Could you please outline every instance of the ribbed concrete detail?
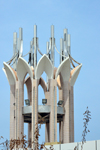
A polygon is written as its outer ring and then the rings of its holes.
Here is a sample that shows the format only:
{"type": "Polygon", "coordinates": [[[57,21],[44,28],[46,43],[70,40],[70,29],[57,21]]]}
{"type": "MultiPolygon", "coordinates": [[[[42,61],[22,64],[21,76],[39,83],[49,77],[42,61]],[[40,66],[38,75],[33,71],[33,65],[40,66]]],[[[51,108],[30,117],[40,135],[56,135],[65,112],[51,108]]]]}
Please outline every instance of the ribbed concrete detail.
{"type": "MultiPolygon", "coordinates": [[[[32,84],[33,82],[32,88],[32,92],[33,90],[32,95],[32,141],[36,140],[35,139],[35,135],[34,134],[36,127],[38,124],[38,84],[39,80],[37,79],[33,79],[33,80],[32,84]]],[[[32,148],[34,148],[35,144],[32,144],[32,148]]]]}
{"type": "Polygon", "coordinates": [[[50,118],[50,142],[57,142],[57,94],[56,81],[53,79],[51,79],[50,82],[50,103],[51,107],[50,118]]]}
{"type": "Polygon", "coordinates": [[[68,81],[65,81],[63,84],[63,95],[64,105],[65,115],[63,117],[63,143],[70,143],[70,130],[71,132],[70,127],[70,114],[71,116],[70,111],[69,104],[70,106],[69,101],[69,85],[68,81]]]}
{"type": "Polygon", "coordinates": [[[17,135],[18,135],[17,131],[18,121],[18,81],[16,81],[16,85],[15,94],[15,139],[19,138],[18,137],[17,135]]]}
{"type": "Polygon", "coordinates": [[[71,86],[70,85],[68,81],[67,81],[63,83],[63,97],[64,103],[65,115],[63,117],[63,143],[67,143],[74,142],[74,108],[73,93],[73,87],[71,86]]]}
{"type": "Polygon", "coordinates": [[[10,85],[10,139],[15,139],[15,104],[14,106],[15,100],[15,85],[10,85]]]}
{"type": "Polygon", "coordinates": [[[72,115],[71,120],[72,118],[71,125],[71,142],[74,142],[74,90],[72,85],[71,87],[70,94],[70,98],[71,104],[70,102],[71,108],[71,112],[72,110],[71,115],[72,115]]]}
{"type": "Polygon", "coordinates": [[[22,108],[24,105],[24,85],[23,81],[20,81],[19,79],[19,83],[18,94],[18,120],[17,127],[17,131],[18,135],[17,133],[17,139],[19,137],[21,140],[22,136],[23,133],[24,135],[24,118],[22,114],[22,108]],[[21,133],[22,133],[22,134],[21,134],[21,133]]]}

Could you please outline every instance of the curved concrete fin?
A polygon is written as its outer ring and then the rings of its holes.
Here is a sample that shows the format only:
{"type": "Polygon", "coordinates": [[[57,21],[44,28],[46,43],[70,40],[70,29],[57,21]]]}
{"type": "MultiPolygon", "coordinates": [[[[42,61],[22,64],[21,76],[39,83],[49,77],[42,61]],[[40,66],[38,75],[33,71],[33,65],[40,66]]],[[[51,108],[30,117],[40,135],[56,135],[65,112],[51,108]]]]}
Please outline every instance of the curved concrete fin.
{"type": "Polygon", "coordinates": [[[26,74],[29,73],[30,76],[32,79],[33,75],[31,68],[26,61],[26,60],[21,57],[19,57],[17,67],[17,71],[18,77],[22,82],[24,79],[26,74]]]}
{"type": "Polygon", "coordinates": [[[41,76],[44,71],[46,71],[44,72],[48,75],[48,79],[52,79],[53,77],[53,66],[51,62],[48,57],[44,54],[39,61],[37,65],[35,73],[35,77],[36,79],[40,79],[41,76]]]}
{"type": "Polygon", "coordinates": [[[10,66],[5,62],[3,62],[4,66],[3,70],[8,80],[9,84],[10,85],[14,85],[16,82],[16,78],[14,73],[10,66]]]}
{"type": "Polygon", "coordinates": [[[70,61],[68,56],[63,62],[62,60],[62,62],[59,66],[56,73],[56,79],[57,77],[61,72],[61,75],[63,79],[63,81],[68,81],[70,76],[70,61]]]}
{"type": "Polygon", "coordinates": [[[4,72],[7,78],[7,76],[6,71],[3,67],[2,69],[4,72]]]}
{"type": "Polygon", "coordinates": [[[74,85],[79,73],[82,66],[82,64],[80,64],[80,65],[76,67],[76,70],[75,67],[72,71],[72,74],[70,80],[70,85],[73,86],[74,86],[74,85]]]}

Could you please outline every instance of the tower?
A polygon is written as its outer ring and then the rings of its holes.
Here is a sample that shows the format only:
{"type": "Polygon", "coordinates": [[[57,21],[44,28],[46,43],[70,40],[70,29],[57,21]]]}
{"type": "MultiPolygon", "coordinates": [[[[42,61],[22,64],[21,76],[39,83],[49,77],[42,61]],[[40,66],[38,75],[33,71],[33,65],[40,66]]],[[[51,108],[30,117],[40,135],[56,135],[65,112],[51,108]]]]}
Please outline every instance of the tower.
{"type": "MultiPolygon", "coordinates": [[[[4,67],[3,69],[9,82],[10,88],[10,139],[15,139],[22,138],[22,134],[24,134],[24,122],[28,122],[28,141],[32,142],[36,139],[34,133],[36,128],[36,124],[41,123],[45,123],[45,142],[48,143],[57,142],[57,121],[59,124],[59,138],[61,143],[67,143],[74,142],[74,104],[73,87],[80,71],[82,64],[79,63],[72,58],[70,50],[70,34],[68,34],[68,30],[64,28],[64,38],[60,40],[60,52],[57,50],[55,42],[54,33],[54,25],[51,26],[51,35],[50,40],[47,44],[47,50],[46,54],[42,54],[39,48],[38,40],[37,35],[37,27],[38,26],[34,25],[34,37],[30,43],[30,51],[28,52],[29,58],[28,62],[24,59],[23,52],[23,43],[22,28],[19,29],[19,38],[17,38],[17,34],[15,31],[13,38],[13,56],[10,61],[3,63],[4,67]],[[46,105],[38,105],[38,89],[39,83],[43,89],[45,94],[45,98],[42,102],[46,105]],[[60,64],[57,69],[54,64],[55,60],[55,49],[59,53],[60,57],[60,64]],[[27,106],[24,106],[24,84],[26,84],[28,96],[28,100],[26,100],[27,106]],[[47,75],[47,81],[44,81],[41,76],[44,71],[47,75]],[[42,55],[40,59],[37,64],[37,51],[42,55]],[[59,99],[57,105],[57,85],[59,89],[59,99]],[[75,68],[74,62],[78,64],[75,68]],[[28,72],[29,76],[25,79],[28,72]],[[11,63],[13,66],[12,68],[11,63]]],[[[32,148],[34,148],[36,144],[32,144],[32,148]]]]}

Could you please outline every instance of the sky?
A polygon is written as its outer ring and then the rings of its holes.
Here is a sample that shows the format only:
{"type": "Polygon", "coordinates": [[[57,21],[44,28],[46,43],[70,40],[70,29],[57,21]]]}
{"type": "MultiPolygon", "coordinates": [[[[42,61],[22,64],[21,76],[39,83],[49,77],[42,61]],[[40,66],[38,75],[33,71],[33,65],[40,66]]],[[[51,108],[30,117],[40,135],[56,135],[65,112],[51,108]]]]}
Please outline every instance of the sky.
{"type": "MultiPolygon", "coordinates": [[[[13,32],[19,32],[19,27],[23,27],[23,55],[30,51],[30,42],[33,37],[33,27],[36,23],[37,27],[37,35],[39,39],[39,47],[42,53],[46,53],[46,42],[49,41],[50,35],[50,29],[51,25],[54,25],[55,31],[54,33],[56,41],[56,47],[60,52],[60,38],[63,38],[63,32],[64,28],[68,28],[68,33],[71,34],[71,54],[74,59],[83,64],[80,73],[74,86],[74,118],[75,138],[75,142],[79,142],[82,138],[83,124],[83,113],[85,112],[87,105],[91,113],[91,119],[88,125],[88,129],[90,130],[85,139],[89,141],[94,140],[100,140],[100,79],[100,70],[99,72],[100,64],[100,58],[99,60],[100,54],[100,0],[87,0],[89,1],[79,0],[41,0],[43,1],[38,0],[36,1],[32,0],[26,1],[28,0],[8,0],[10,1],[4,0],[0,0],[0,98],[0,136],[2,136],[6,139],[9,139],[10,117],[10,87],[6,77],[2,69],[3,67],[3,62],[10,60],[13,55],[13,32]]],[[[40,139],[40,143],[45,142],[44,127],[43,125],[39,133],[41,134],[40,139]]],[[[58,67],[59,65],[59,55],[55,50],[55,66],[58,67]]],[[[43,91],[41,87],[38,88],[40,93],[39,98],[39,103],[44,96],[43,91]]],[[[27,126],[25,123],[25,130],[24,132],[27,136],[27,126]]],[[[38,54],[38,59],[42,57],[38,54]]],[[[45,79],[46,77],[44,74],[43,76],[45,79]]],[[[25,59],[27,60],[27,56],[25,59]]]]}

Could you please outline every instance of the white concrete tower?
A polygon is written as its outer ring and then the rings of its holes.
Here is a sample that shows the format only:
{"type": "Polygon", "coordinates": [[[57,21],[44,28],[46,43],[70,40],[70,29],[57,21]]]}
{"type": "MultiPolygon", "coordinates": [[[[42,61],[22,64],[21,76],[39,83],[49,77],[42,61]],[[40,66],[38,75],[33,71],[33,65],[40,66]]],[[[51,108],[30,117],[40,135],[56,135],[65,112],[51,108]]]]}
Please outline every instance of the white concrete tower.
{"type": "MultiPolygon", "coordinates": [[[[50,42],[47,42],[47,53],[43,55],[39,48],[37,34],[37,27],[38,26],[34,25],[34,36],[30,44],[29,59],[28,63],[24,58],[23,53],[23,41],[22,28],[19,29],[19,38],[17,38],[17,33],[14,33],[14,55],[8,63],[4,62],[4,67],[3,69],[9,82],[10,88],[10,139],[16,139],[21,138],[24,133],[24,122],[28,124],[28,142],[32,143],[30,146],[30,148],[37,149],[37,144],[32,142],[38,142],[34,133],[35,133],[37,125],[41,123],[45,124],[45,143],[53,144],[58,142],[63,143],[67,143],[74,142],[74,96],[73,91],[74,85],[80,71],[82,64],[79,63],[72,58],[70,48],[70,36],[67,29],[64,29],[64,38],[60,39],[60,52],[57,50],[55,42],[54,33],[54,25],[51,26],[51,33],[50,42]],[[42,87],[46,98],[42,101],[44,105],[38,105],[38,88],[39,84],[42,87]],[[60,57],[60,64],[57,69],[54,62],[56,58],[54,54],[55,54],[55,49],[59,53],[60,57]],[[28,96],[28,98],[26,102],[26,106],[24,106],[24,84],[26,84],[28,96]],[[37,50],[42,55],[39,61],[37,63],[37,50]],[[44,71],[47,76],[47,81],[44,81],[42,77],[41,77],[44,71]],[[57,86],[59,90],[59,99],[57,104],[57,86]],[[59,135],[57,135],[57,123],[59,123],[59,135]],[[59,141],[57,141],[57,136],[59,136],[59,141]],[[74,63],[79,64],[75,67],[74,63]],[[25,78],[27,74],[30,75],[26,78],[25,78]],[[12,67],[13,64],[13,69],[12,67]]],[[[22,147],[22,145],[19,146],[22,147]]]]}

